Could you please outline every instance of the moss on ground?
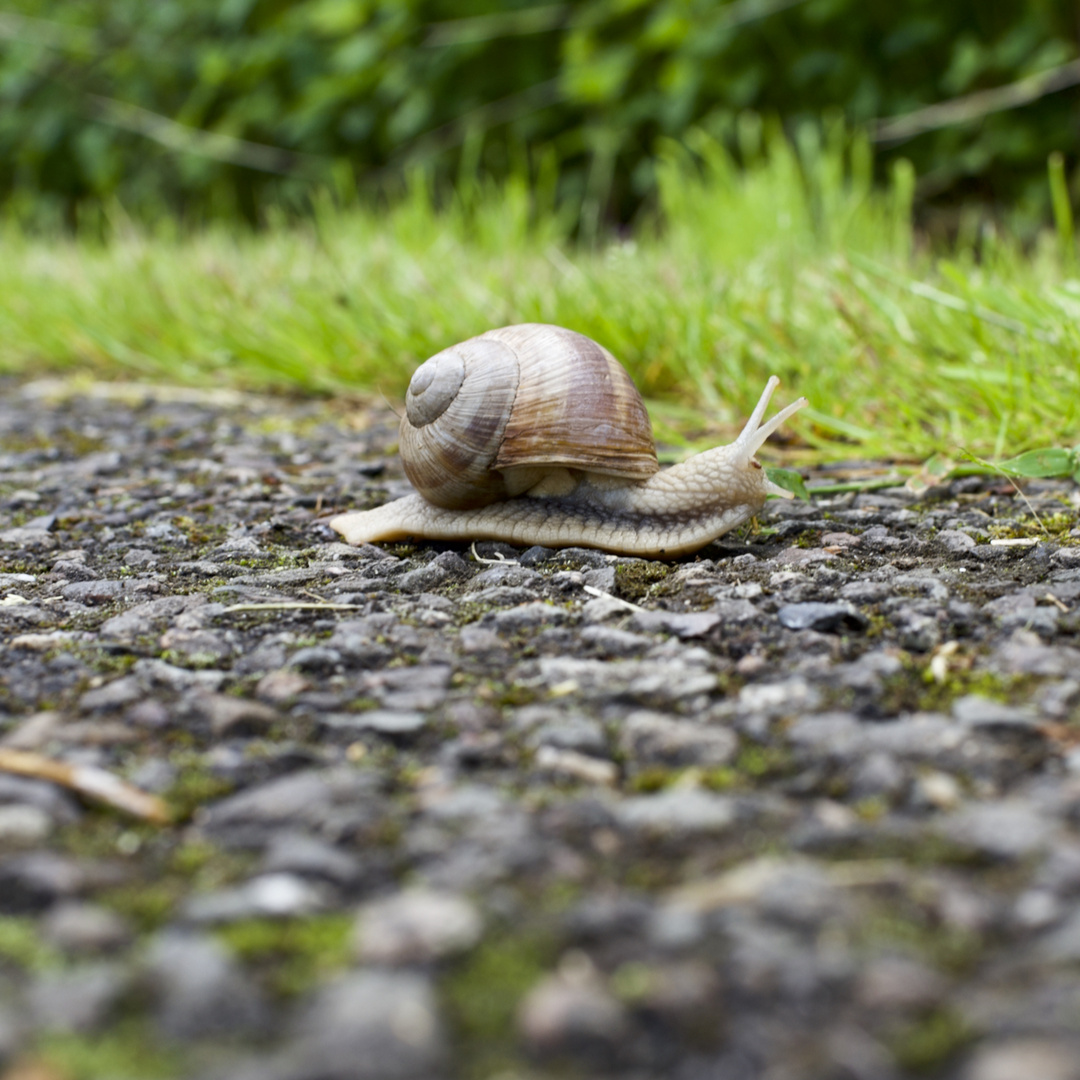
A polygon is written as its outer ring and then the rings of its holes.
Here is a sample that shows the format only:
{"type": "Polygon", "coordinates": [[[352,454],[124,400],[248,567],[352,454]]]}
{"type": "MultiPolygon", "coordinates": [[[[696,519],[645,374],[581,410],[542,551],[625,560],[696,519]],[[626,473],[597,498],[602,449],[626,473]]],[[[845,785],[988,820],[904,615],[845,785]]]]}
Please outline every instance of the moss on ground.
{"type": "Polygon", "coordinates": [[[941,1008],[930,1012],[887,1036],[886,1043],[900,1068],[919,1074],[935,1073],[969,1043],[974,1037],[974,1033],[959,1014],[949,1008],[941,1008]]]}
{"type": "Polygon", "coordinates": [[[232,923],[219,929],[216,934],[240,960],[253,969],[262,982],[274,993],[284,997],[294,997],[307,992],[328,976],[347,967],[352,961],[350,942],[354,918],[345,912],[298,919],[277,919],[253,918],[232,923]]]}
{"type": "Polygon", "coordinates": [[[541,931],[512,933],[506,931],[489,935],[479,947],[452,967],[444,976],[441,983],[442,994],[457,1047],[456,1059],[461,1063],[463,1080],[478,1080],[515,1068],[520,1064],[516,1055],[515,1016],[523,997],[553,965],[556,950],[553,938],[541,931]]]}
{"type": "Polygon", "coordinates": [[[47,1033],[36,1040],[32,1054],[9,1075],[66,1080],[167,1080],[185,1074],[183,1053],[177,1045],[165,1043],[145,1022],[130,1020],[119,1023],[109,1031],[93,1034],[47,1033]]]}
{"type": "Polygon", "coordinates": [[[668,576],[672,569],[669,565],[656,561],[637,560],[618,563],[615,568],[615,595],[630,602],[637,602],[649,596],[652,590],[668,576]]]}
{"type": "Polygon", "coordinates": [[[25,916],[0,916],[0,970],[9,965],[13,965],[27,972],[35,973],[59,967],[64,963],[61,954],[40,937],[35,919],[25,916]]]}

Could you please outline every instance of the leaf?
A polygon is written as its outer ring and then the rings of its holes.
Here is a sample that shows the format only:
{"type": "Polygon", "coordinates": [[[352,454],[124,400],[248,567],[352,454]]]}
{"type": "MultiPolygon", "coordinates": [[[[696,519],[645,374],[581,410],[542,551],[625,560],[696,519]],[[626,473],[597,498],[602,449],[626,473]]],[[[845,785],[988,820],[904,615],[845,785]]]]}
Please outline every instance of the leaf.
{"type": "Polygon", "coordinates": [[[791,492],[800,499],[806,502],[810,502],[810,496],[801,475],[797,471],[770,466],[766,466],[765,470],[767,478],[777,486],[791,492]]]}
{"type": "Polygon", "coordinates": [[[1031,478],[1043,478],[1071,476],[1077,469],[1077,461],[1073,451],[1060,448],[1045,448],[1030,451],[997,464],[999,469],[1010,475],[1031,478]]]}
{"type": "Polygon", "coordinates": [[[905,483],[905,488],[913,493],[920,494],[941,483],[948,478],[955,468],[955,461],[941,454],[935,454],[923,463],[919,471],[910,477],[905,483]]]}

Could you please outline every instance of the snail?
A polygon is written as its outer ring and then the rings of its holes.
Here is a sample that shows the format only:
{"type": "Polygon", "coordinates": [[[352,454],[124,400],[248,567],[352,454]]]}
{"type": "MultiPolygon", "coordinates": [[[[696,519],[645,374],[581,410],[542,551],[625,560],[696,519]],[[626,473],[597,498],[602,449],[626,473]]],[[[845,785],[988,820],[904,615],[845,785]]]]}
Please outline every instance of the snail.
{"type": "Polygon", "coordinates": [[[605,348],[579,333],[551,325],[523,324],[492,330],[435,354],[416,370],[409,385],[400,431],[400,450],[406,475],[418,492],[372,510],[341,514],[329,522],[351,544],[414,538],[453,540],[495,539],[519,545],[584,546],[630,555],[670,558],[694,551],[750,518],[762,508],[769,494],[790,498],[792,494],[771,482],[754,454],[780,425],[808,402],[802,397],[762,425],[764,415],[779,380],[773,375],[736,442],[705,451],[661,472],[645,406],[627,371],[605,348]]]}

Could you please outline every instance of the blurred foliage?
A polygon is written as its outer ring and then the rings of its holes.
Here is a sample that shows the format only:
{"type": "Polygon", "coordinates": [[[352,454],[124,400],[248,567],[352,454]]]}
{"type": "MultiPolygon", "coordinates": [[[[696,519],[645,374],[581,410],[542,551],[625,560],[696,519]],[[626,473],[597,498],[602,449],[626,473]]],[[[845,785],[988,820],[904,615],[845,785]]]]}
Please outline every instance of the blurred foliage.
{"type": "MultiPolygon", "coordinates": [[[[654,196],[665,143],[704,129],[739,155],[739,118],[749,112],[778,117],[795,137],[832,110],[859,125],[1048,71],[1075,58],[1080,25],[1075,0],[906,0],[886,5],[854,0],[581,0],[569,3],[477,0],[9,0],[0,0],[0,198],[18,218],[49,213],[75,223],[85,205],[110,202],[140,216],[179,211],[190,219],[238,215],[258,222],[268,206],[305,206],[314,186],[348,200],[356,190],[387,187],[419,165],[443,181],[528,174],[573,208],[585,235],[630,218],[654,196]]],[[[1066,175],[1075,179],[1079,89],[1044,94],[1026,105],[920,135],[877,156],[880,169],[898,152],[915,163],[922,199],[943,207],[970,198],[1008,203],[1033,217],[1047,213],[1046,158],[1052,150],[1065,153],[1066,175]]]]}

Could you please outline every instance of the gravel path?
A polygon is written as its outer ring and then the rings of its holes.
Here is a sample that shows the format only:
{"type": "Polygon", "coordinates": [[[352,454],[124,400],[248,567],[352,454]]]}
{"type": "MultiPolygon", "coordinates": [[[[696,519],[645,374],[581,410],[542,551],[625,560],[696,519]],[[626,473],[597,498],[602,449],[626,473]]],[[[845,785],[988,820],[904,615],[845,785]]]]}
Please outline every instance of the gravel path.
{"type": "Polygon", "coordinates": [[[48,780],[0,771],[0,1076],[273,1080],[369,1080],[608,1077],[642,1080],[1080,1079],[1080,560],[1074,488],[1032,483],[1021,501],[1007,484],[964,479],[917,503],[901,489],[769,507],[760,535],[732,536],[677,564],[481,544],[479,562],[460,544],[348,549],[322,525],[335,508],[370,505],[405,492],[386,416],[226,394],[103,395],[96,387],[0,383],[0,757],[103,770],[168,803],[172,824],[153,823],[48,780]]]}

